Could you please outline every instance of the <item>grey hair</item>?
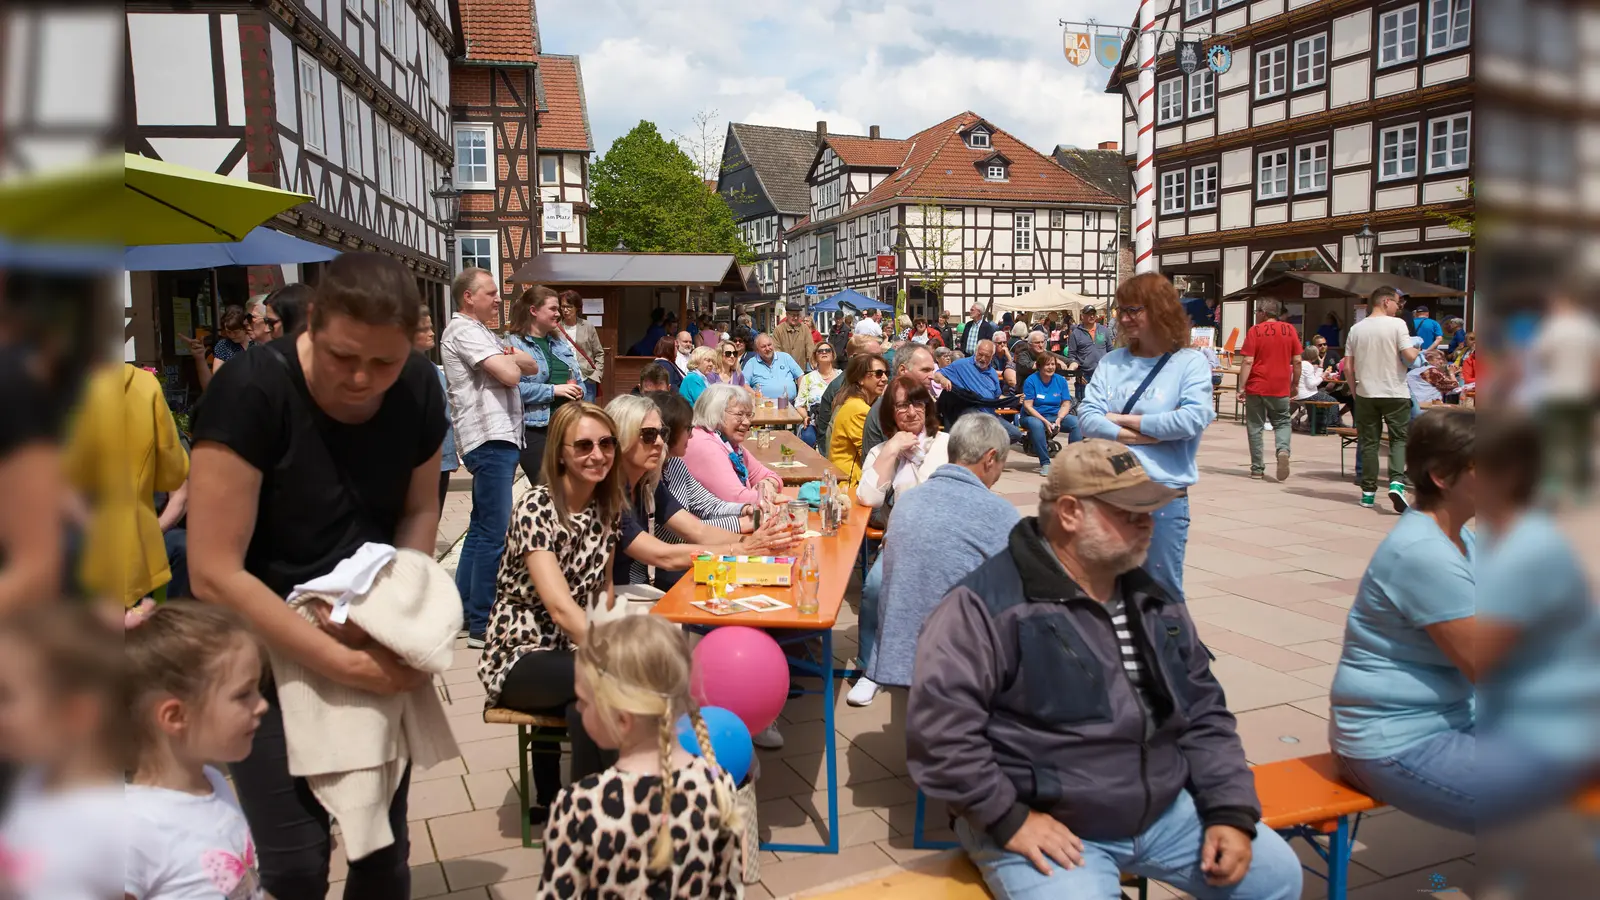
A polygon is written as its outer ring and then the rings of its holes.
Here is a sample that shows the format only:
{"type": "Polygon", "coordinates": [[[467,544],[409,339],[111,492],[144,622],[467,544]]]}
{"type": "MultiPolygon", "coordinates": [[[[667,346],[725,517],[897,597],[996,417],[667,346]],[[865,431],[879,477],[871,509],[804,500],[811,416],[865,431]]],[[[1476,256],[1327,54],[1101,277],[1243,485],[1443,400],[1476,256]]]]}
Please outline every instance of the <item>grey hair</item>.
{"type": "Polygon", "coordinates": [[[701,394],[694,405],[693,425],[715,431],[720,430],[725,413],[730,406],[743,407],[753,410],[752,398],[748,390],[740,386],[719,382],[708,386],[701,394]]]}
{"type": "Polygon", "coordinates": [[[266,308],[266,299],[269,294],[264,294],[251,298],[246,304],[245,309],[247,316],[253,316],[259,314],[265,316],[266,308]]]}
{"type": "Polygon", "coordinates": [[[1276,299],[1263,299],[1257,302],[1256,308],[1256,312],[1274,318],[1279,318],[1282,314],[1282,306],[1276,299]]]}
{"type": "Polygon", "coordinates": [[[947,360],[953,362],[956,357],[955,351],[945,347],[941,347],[933,351],[935,362],[941,365],[947,365],[948,362],[940,363],[941,359],[947,360]]]}
{"type": "Polygon", "coordinates": [[[765,332],[759,332],[747,343],[753,349],[755,344],[762,338],[764,337],[773,342],[776,343],[770,334],[765,332]]]}
{"type": "Polygon", "coordinates": [[[972,465],[980,462],[985,454],[992,450],[1003,460],[1009,450],[1010,438],[997,416],[983,412],[970,412],[959,418],[950,430],[948,449],[950,462],[959,465],[972,465]]]}
{"type": "Polygon", "coordinates": [[[937,366],[937,358],[932,351],[925,345],[910,342],[906,342],[896,349],[896,368],[897,374],[907,372],[921,353],[929,354],[937,366]]]}

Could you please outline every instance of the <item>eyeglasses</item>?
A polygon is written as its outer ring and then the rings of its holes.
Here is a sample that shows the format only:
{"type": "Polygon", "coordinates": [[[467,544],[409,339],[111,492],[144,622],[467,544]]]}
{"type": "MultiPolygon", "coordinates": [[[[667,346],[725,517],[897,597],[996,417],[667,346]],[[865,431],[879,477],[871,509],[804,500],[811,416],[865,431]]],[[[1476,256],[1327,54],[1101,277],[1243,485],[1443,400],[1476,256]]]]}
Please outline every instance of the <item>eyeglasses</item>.
{"type": "Polygon", "coordinates": [[[897,413],[913,411],[920,412],[925,412],[923,404],[903,401],[894,404],[894,411],[897,413]]]}
{"type": "Polygon", "coordinates": [[[665,433],[665,429],[654,427],[644,427],[639,430],[638,438],[640,442],[648,446],[656,444],[658,440],[662,439],[665,433]]]}
{"type": "Polygon", "coordinates": [[[730,409],[724,414],[737,420],[746,421],[753,419],[753,413],[749,410],[741,412],[730,409]]]}
{"type": "Polygon", "coordinates": [[[1118,309],[1118,315],[1129,318],[1136,317],[1145,311],[1145,306],[1123,306],[1118,309]]]}
{"type": "Polygon", "coordinates": [[[602,454],[609,455],[615,452],[617,446],[617,442],[614,436],[606,436],[597,441],[586,438],[579,439],[564,445],[573,450],[574,454],[579,457],[586,457],[592,454],[598,448],[602,454]]]}

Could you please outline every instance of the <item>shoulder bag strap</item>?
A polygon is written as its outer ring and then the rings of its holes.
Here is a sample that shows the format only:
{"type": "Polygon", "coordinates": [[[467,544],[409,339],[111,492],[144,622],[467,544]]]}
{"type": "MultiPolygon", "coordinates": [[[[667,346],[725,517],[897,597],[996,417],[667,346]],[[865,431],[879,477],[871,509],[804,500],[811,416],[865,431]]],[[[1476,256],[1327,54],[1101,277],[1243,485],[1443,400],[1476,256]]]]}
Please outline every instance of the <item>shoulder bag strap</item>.
{"type": "Polygon", "coordinates": [[[595,368],[595,364],[592,358],[583,349],[580,344],[568,335],[565,331],[562,325],[558,322],[557,326],[558,330],[562,336],[567,342],[584,360],[589,365],[591,369],[595,368]]]}
{"type": "Polygon", "coordinates": [[[298,413],[306,420],[307,424],[334,470],[345,493],[351,498],[359,518],[375,528],[378,520],[355,485],[354,481],[327,444],[322,428],[318,425],[307,392],[295,378],[293,368],[288,360],[278,348],[269,343],[261,346],[280,363],[291,388],[292,402],[298,413]]]}
{"type": "Polygon", "coordinates": [[[1126,403],[1122,411],[1123,415],[1131,414],[1132,410],[1142,395],[1168,362],[1173,354],[1169,351],[1161,357],[1126,403]]]}

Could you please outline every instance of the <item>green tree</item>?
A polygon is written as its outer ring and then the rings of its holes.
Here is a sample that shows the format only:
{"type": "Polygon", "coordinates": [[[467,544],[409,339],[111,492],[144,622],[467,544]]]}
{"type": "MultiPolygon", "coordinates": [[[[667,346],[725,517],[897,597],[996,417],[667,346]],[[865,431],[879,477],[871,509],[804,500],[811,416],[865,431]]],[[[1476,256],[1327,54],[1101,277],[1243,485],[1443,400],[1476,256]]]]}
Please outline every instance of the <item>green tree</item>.
{"type": "Polygon", "coordinates": [[[643,120],[631,132],[617,139],[591,169],[591,196],[595,208],[588,219],[591,251],[612,251],[619,241],[635,252],[709,252],[734,254],[740,263],[750,263],[755,253],[743,242],[729,206],[713,189],[706,187],[693,161],[678,145],[663,138],[654,124],[643,120]]]}

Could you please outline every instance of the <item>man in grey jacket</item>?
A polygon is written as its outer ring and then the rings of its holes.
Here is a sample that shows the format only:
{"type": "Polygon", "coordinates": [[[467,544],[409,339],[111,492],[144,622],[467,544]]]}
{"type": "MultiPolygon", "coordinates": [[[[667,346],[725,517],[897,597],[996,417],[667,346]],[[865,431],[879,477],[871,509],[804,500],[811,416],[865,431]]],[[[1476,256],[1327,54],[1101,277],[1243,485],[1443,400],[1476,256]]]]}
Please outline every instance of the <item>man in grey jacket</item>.
{"type": "Polygon", "coordinates": [[[1104,355],[1115,347],[1116,331],[1110,320],[1101,322],[1096,307],[1087,306],[1082,309],[1080,322],[1072,327],[1067,338],[1066,353],[1069,363],[1076,364],[1076,399],[1082,401],[1087,384],[1104,355]]]}
{"type": "Polygon", "coordinates": [[[1176,492],[1150,480],[1132,451],[1117,442],[1093,439],[1064,447],[1040,493],[1039,515],[1019,521],[1006,546],[948,593],[919,636],[908,714],[907,739],[910,774],[928,796],[944,800],[959,818],[955,831],[997,898],[1070,899],[1116,896],[1120,870],[1160,880],[1203,900],[1292,900],[1302,893],[1301,865],[1281,837],[1260,823],[1260,806],[1235,725],[1185,607],[1141,569],[1152,531],[1151,514],[1176,492]]]}

